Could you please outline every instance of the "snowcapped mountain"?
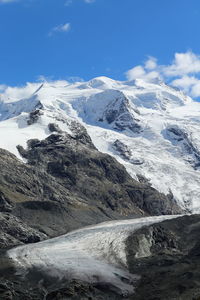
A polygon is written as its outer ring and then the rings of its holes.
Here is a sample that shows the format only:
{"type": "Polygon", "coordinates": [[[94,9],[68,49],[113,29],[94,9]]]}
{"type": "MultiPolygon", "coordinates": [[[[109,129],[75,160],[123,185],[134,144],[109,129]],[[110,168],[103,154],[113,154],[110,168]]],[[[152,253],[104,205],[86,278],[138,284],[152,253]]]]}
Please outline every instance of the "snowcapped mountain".
{"type": "Polygon", "coordinates": [[[22,159],[16,147],[18,145],[25,147],[28,140],[34,138],[43,139],[52,133],[49,128],[49,123],[56,123],[60,129],[73,134],[70,129],[70,124],[75,120],[81,123],[87,130],[93,142],[97,149],[113,156],[126,167],[131,176],[139,181],[148,180],[154,188],[165,194],[171,195],[178,202],[180,206],[192,212],[200,212],[200,137],[199,133],[200,127],[200,103],[194,101],[178,90],[166,85],[161,82],[147,83],[141,80],[125,82],[115,81],[105,77],[99,77],[87,82],[79,82],[71,84],[65,81],[58,81],[39,84],[30,84],[24,88],[8,88],[0,96],[0,147],[8,150],[22,159]]]}

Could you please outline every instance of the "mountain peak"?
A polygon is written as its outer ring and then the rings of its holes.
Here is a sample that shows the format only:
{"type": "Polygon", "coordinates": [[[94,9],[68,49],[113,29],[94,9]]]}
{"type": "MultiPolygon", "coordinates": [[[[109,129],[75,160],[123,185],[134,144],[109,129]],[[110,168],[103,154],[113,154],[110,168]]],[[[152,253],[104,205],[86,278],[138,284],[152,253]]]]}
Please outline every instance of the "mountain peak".
{"type": "Polygon", "coordinates": [[[200,161],[200,139],[198,133],[200,129],[200,105],[182,92],[161,82],[154,82],[148,83],[139,79],[132,82],[118,81],[102,76],[93,79],[87,82],[70,83],[66,81],[60,81],[40,83],[29,83],[25,88],[8,88],[1,97],[0,110],[0,147],[10,151],[22,159],[16,147],[19,144],[25,148],[28,139],[45,139],[50,135],[49,124],[55,124],[63,131],[71,134],[71,123],[76,121],[82,124],[86,129],[97,149],[113,156],[124,165],[134,179],[143,178],[151,183],[153,187],[165,194],[170,194],[182,207],[191,211],[200,210],[200,206],[198,202],[200,191],[199,183],[200,161]],[[129,155],[122,154],[124,148],[129,155]]]}

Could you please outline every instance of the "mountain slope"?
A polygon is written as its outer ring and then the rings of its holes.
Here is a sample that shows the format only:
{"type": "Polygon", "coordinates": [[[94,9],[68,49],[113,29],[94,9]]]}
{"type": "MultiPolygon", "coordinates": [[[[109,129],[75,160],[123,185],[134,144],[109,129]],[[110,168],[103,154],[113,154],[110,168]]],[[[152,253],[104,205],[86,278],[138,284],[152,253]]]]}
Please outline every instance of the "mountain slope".
{"type": "Polygon", "coordinates": [[[147,181],[155,188],[166,195],[171,195],[179,204],[183,208],[188,211],[198,212],[200,208],[199,200],[200,194],[200,140],[199,133],[200,125],[199,121],[200,109],[200,104],[187,97],[183,93],[160,82],[154,83],[146,83],[140,80],[129,82],[120,82],[104,77],[100,77],[90,81],[71,84],[65,81],[60,81],[41,84],[29,84],[30,94],[29,97],[26,89],[26,98],[22,100],[23,88],[18,92],[13,92],[9,94],[9,90],[1,95],[0,111],[1,115],[0,128],[0,147],[9,150],[22,159],[16,147],[20,145],[26,148],[27,140],[34,138],[43,139],[52,134],[47,124],[56,123],[60,129],[72,134],[70,127],[71,121],[78,121],[86,128],[96,148],[102,152],[110,154],[123,164],[131,176],[136,180],[147,181]]]}
{"type": "Polygon", "coordinates": [[[200,268],[199,259],[200,250],[199,237],[200,215],[195,215],[181,217],[173,216],[149,217],[130,220],[111,221],[84,228],[53,239],[35,244],[21,246],[10,250],[0,257],[0,271],[7,275],[7,281],[0,285],[0,297],[9,292],[13,296],[12,300],[25,299],[58,299],[62,298],[75,299],[121,299],[135,299],[140,300],[147,299],[178,300],[199,299],[199,272],[200,268]],[[26,282],[26,290],[24,288],[26,282]]]}
{"type": "MultiPolygon", "coordinates": [[[[34,286],[34,287],[46,289],[46,293],[54,289],[59,285],[65,287],[72,278],[96,286],[101,286],[108,297],[111,291],[115,294],[109,299],[123,299],[134,293],[134,288],[140,277],[135,273],[129,273],[127,261],[125,244],[128,237],[141,228],[165,220],[176,218],[178,216],[160,216],[158,217],[150,217],[128,220],[114,221],[102,223],[94,226],[90,226],[50,240],[44,241],[40,243],[18,247],[7,251],[6,256],[1,258],[1,270],[8,260],[9,265],[13,267],[16,272],[16,279],[25,281],[29,287],[34,286]]],[[[10,278],[15,278],[13,273],[10,278]]],[[[68,298],[73,300],[73,297],[68,298]]]]}
{"type": "Polygon", "coordinates": [[[199,233],[200,215],[191,215],[155,224],[141,229],[129,236],[126,242],[127,258],[130,272],[138,273],[141,277],[134,295],[130,299],[141,300],[145,299],[154,300],[178,300],[199,299],[200,295],[200,263],[199,258],[200,252],[199,233]],[[145,245],[145,251],[143,251],[143,245],[145,245]]]}
{"type": "Polygon", "coordinates": [[[0,112],[0,203],[0,249],[0,289],[0,299],[59,299],[60,297],[72,299],[115,299],[130,298],[134,291],[136,299],[143,299],[147,297],[147,286],[153,297],[158,294],[158,299],[185,299],[198,296],[198,265],[199,247],[198,238],[199,216],[162,216],[166,214],[179,214],[200,209],[199,200],[199,192],[200,140],[198,135],[200,104],[194,102],[179,91],[171,88],[160,82],[148,84],[138,80],[131,82],[119,82],[103,77],[86,82],[71,84],[64,81],[29,85],[30,93],[23,97],[23,90],[9,94],[9,90],[1,95],[0,112]],[[69,232],[75,229],[104,221],[110,222],[92,226],[69,232]],[[11,249],[7,249],[20,244],[35,243],[11,249]],[[48,239],[62,234],[66,235],[52,239],[48,239]],[[182,280],[175,280],[176,276],[181,276],[182,280]],[[185,290],[189,283],[189,291],[185,290]]]}
{"type": "Polygon", "coordinates": [[[73,122],[70,126],[73,135],[63,132],[54,124],[49,124],[49,128],[56,131],[44,140],[40,141],[36,139],[29,140],[27,151],[21,146],[17,147],[27,163],[22,162],[6,150],[0,149],[0,166],[1,170],[0,179],[0,246],[5,248],[21,243],[35,242],[45,238],[59,235],[80,227],[108,220],[133,217],[145,215],[153,215],[181,213],[180,207],[170,198],[160,193],[146,183],[140,183],[131,178],[124,167],[111,156],[99,152],[94,146],[86,131],[80,124],[73,122]]]}

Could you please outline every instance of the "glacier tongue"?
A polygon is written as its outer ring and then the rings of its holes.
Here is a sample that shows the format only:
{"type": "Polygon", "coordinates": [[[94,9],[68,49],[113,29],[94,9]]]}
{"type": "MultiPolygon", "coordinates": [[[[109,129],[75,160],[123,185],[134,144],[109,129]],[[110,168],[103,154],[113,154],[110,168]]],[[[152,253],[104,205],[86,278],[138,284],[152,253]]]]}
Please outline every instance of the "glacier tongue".
{"type": "Polygon", "coordinates": [[[0,147],[8,150],[21,158],[15,146],[19,144],[25,147],[28,139],[34,138],[43,139],[51,134],[48,127],[48,123],[56,123],[60,129],[70,133],[70,124],[74,119],[85,126],[95,145],[100,151],[105,152],[113,156],[126,167],[127,171],[135,178],[145,178],[158,190],[166,194],[170,194],[183,208],[193,212],[200,212],[200,137],[199,133],[200,127],[200,104],[185,95],[180,91],[168,86],[161,82],[147,83],[141,80],[136,80],[132,82],[120,82],[104,77],[99,77],[87,82],[79,82],[71,84],[65,81],[48,82],[42,84],[29,83],[25,88],[7,88],[1,96],[0,109],[0,147]]]}
{"type": "Polygon", "coordinates": [[[17,275],[26,276],[30,277],[29,272],[36,271],[43,279],[44,275],[62,280],[64,278],[70,279],[72,278],[94,283],[99,282],[107,283],[115,287],[120,294],[126,295],[133,293],[135,284],[140,277],[137,275],[130,274],[127,269],[126,259],[125,242],[129,234],[143,227],[166,220],[175,218],[178,216],[160,216],[158,217],[150,217],[101,223],[93,226],[89,226],[72,232],[65,235],[38,243],[18,247],[12,249],[7,252],[8,257],[12,260],[17,271],[17,275]]]}

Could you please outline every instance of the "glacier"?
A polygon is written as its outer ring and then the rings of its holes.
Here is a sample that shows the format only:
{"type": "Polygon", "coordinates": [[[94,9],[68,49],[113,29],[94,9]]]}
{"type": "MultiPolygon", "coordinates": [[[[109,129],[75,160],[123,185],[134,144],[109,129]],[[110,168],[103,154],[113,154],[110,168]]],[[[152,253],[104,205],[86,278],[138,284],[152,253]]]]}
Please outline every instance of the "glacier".
{"type": "MultiPolygon", "coordinates": [[[[39,281],[46,277],[52,278],[57,281],[65,279],[69,280],[73,278],[82,280],[86,282],[96,283],[101,282],[106,283],[113,287],[116,292],[121,295],[126,296],[133,293],[135,285],[140,278],[139,275],[129,273],[126,258],[125,241],[130,234],[145,226],[149,226],[153,224],[179,217],[175,215],[171,216],[164,216],[148,217],[135,219],[105,222],[80,229],[59,237],[37,243],[17,247],[7,251],[7,255],[14,265],[16,271],[16,275],[21,277],[30,276],[31,270],[41,275],[36,279],[39,281]]],[[[137,253],[138,256],[148,256],[148,253],[145,253],[145,248],[142,248],[141,253],[137,253]]]]}
{"type": "Polygon", "coordinates": [[[123,164],[131,176],[137,180],[146,180],[155,188],[162,193],[170,195],[186,212],[199,213],[200,211],[200,103],[193,100],[182,92],[160,81],[149,83],[142,80],[126,81],[118,81],[105,77],[99,77],[86,82],[70,83],[66,81],[56,81],[40,83],[30,83],[24,87],[7,88],[0,95],[0,147],[8,150],[16,155],[19,159],[23,159],[17,149],[17,144],[26,148],[28,139],[45,139],[50,133],[48,123],[56,123],[61,130],[74,134],[70,131],[70,123],[78,120],[86,129],[98,151],[110,154],[123,164]],[[30,122],[31,113],[36,117],[30,122]]]}

